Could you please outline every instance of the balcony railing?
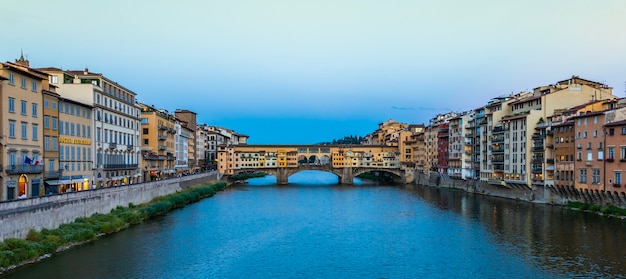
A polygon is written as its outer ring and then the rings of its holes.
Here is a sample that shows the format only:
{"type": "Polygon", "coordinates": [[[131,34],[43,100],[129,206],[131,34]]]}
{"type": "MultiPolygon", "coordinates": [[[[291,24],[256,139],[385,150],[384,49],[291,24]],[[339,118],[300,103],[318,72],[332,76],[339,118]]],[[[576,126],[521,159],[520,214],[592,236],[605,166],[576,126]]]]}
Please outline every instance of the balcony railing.
{"type": "Polygon", "coordinates": [[[127,150],[133,150],[134,146],[132,144],[128,144],[127,146],[127,150]]]}
{"type": "Polygon", "coordinates": [[[9,165],[8,167],[7,165],[6,173],[9,174],[23,174],[21,173],[28,174],[41,174],[43,171],[43,166],[41,165],[9,165]]]}
{"type": "Polygon", "coordinates": [[[158,138],[158,140],[166,140],[167,138],[167,136],[165,135],[159,135],[158,138]]]}
{"type": "Polygon", "coordinates": [[[105,170],[118,169],[134,169],[138,167],[138,164],[104,164],[104,168],[105,170]]]}
{"type": "Polygon", "coordinates": [[[168,148],[166,146],[160,145],[158,147],[159,150],[165,150],[168,148]]]}
{"type": "Polygon", "coordinates": [[[117,143],[109,143],[109,149],[116,149],[117,147],[117,143]]]}

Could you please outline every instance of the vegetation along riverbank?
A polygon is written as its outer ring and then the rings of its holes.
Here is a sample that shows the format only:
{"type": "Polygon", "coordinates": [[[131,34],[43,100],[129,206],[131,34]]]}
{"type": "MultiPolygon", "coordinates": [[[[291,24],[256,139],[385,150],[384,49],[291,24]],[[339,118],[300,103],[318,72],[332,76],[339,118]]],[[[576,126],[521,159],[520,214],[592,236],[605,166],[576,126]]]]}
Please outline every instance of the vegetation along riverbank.
{"type": "Polygon", "coordinates": [[[156,198],[146,204],[136,205],[131,204],[127,207],[117,207],[107,214],[95,214],[90,217],[78,218],[72,223],[64,224],[55,229],[44,229],[40,231],[30,230],[26,239],[10,238],[0,243],[0,274],[17,267],[35,262],[80,244],[94,240],[99,237],[117,232],[127,228],[132,225],[140,223],[144,220],[166,213],[172,210],[214,195],[216,193],[225,189],[226,182],[216,182],[218,183],[200,185],[169,195],[156,198]]]}

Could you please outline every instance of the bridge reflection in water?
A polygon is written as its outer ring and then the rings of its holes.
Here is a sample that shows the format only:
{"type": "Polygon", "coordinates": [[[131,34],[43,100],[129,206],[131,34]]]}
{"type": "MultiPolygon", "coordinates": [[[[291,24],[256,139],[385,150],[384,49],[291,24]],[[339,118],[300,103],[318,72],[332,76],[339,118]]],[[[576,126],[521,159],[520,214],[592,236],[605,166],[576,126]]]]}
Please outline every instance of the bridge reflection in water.
{"type": "Polygon", "coordinates": [[[343,145],[238,145],[236,146],[219,146],[218,151],[218,171],[224,175],[234,175],[239,173],[260,171],[276,176],[276,184],[288,184],[288,177],[303,170],[315,170],[333,173],[338,176],[338,182],[342,184],[353,184],[355,176],[369,172],[382,172],[391,174],[396,182],[409,183],[414,181],[412,165],[404,164],[401,160],[398,147],[392,146],[359,145],[355,146],[343,145]]]}

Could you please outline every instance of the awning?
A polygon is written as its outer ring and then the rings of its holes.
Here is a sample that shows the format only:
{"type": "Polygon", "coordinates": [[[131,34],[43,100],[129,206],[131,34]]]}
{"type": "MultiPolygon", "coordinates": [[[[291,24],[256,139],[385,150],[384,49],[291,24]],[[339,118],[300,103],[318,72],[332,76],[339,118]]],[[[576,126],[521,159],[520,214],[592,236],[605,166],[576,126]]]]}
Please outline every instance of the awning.
{"type": "Polygon", "coordinates": [[[46,183],[46,184],[54,186],[59,185],[66,184],[70,184],[73,182],[70,180],[49,180],[44,182],[46,183]]]}

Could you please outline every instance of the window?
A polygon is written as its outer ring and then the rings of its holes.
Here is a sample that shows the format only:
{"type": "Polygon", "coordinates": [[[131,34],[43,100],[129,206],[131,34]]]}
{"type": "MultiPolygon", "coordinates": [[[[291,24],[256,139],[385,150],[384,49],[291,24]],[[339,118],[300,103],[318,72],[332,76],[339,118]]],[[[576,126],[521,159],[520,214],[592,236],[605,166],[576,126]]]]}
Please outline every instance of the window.
{"type": "Polygon", "coordinates": [[[147,128],[143,128],[143,134],[149,134],[149,129],[147,128]]]}
{"type": "Polygon", "coordinates": [[[16,137],[15,132],[15,128],[16,124],[14,120],[10,120],[9,123],[9,136],[10,138],[14,138],[16,137]]]}
{"type": "Polygon", "coordinates": [[[21,79],[21,87],[22,89],[26,89],[27,88],[26,85],[26,79],[27,78],[23,77],[21,79]]]}
{"type": "Polygon", "coordinates": [[[26,122],[22,122],[21,125],[21,139],[22,139],[26,140],[27,138],[27,124],[26,122]]]}
{"type": "Polygon", "coordinates": [[[621,128],[621,133],[622,135],[626,135],[626,126],[622,127],[621,128]]]}
{"type": "Polygon", "coordinates": [[[148,145],[149,144],[149,140],[147,139],[143,139],[143,143],[144,145],[148,145]]]}
{"type": "Polygon", "coordinates": [[[64,151],[65,147],[64,146],[60,146],[59,151],[59,159],[60,161],[64,160],[64,151]]]}
{"type": "Polygon", "coordinates": [[[598,132],[597,134],[597,130],[594,130],[593,133],[593,137],[596,138],[597,138],[598,132]]]}
{"type": "Polygon", "coordinates": [[[614,179],[615,181],[614,182],[616,185],[620,185],[621,183],[621,172],[615,172],[614,175],[615,179],[614,179]]]}
{"type": "Polygon", "coordinates": [[[32,124],[32,139],[34,140],[38,140],[38,124],[32,124]]]}
{"type": "Polygon", "coordinates": [[[57,102],[53,101],[52,102],[52,110],[56,110],[55,111],[57,110],[57,102]]]}
{"type": "Polygon", "coordinates": [[[582,183],[587,183],[587,170],[585,169],[580,169],[580,173],[579,182],[582,183]]]}
{"type": "Polygon", "coordinates": [[[614,155],[614,147],[609,147],[608,150],[608,156],[607,158],[611,159],[615,158],[614,155]]]}
{"type": "Polygon", "coordinates": [[[45,109],[49,108],[49,100],[45,99],[44,102],[44,107],[45,109]]]}
{"type": "Polygon", "coordinates": [[[50,117],[46,115],[44,117],[44,129],[49,129],[50,127],[50,117]]]}
{"type": "Polygon", "coordinates": [[[57,130],[57,119],[56,117],[52,117],[52,130],[56,130],[55,131],[57,130]]]}
{"type": "Polygon", "coordinates": [[[50,137],[46,136],[44,136],[44,149],[45,151],[49,151],[51,150],[50,143],[50,137]]]}
{"type": "Polygon", "coordinates": [[[14,113],[15,111],[15,99],[13,98],[8,98],[8,108],[9,112],[14,113]]]}
{"type": "Polygon", "coordinates": [[[600,184],[600,169],[592,169],[592,184],[600,184]]]}
{"type": "Polygon", "coordinates": [[[58,76],[54,75],[51,75],[50,78],[50,82],[54,84],[57,84],[58,82],[58,76]]]}
{"type": "Polygon", "coordinates": [[[13,73],[9,73],[9,74],[8,78],[9,76],[8,84],[10,85],[14,85],[14,75],[13,73]]]}
{"type": "Polygon", "coordinates": [[[32,106],[32,115],[33,117],[37,117],[38,104],[37,103],[33,103],[32,106]]]}
{"type": "Polygon", "coordinates": [[[587,138],[587,134],[588,136],[587,131],[584,131],[583,136],[584,134],[583,138],[587,138]]]}
{"type": "Polygon", "coordinates": [[[57,151],[58,143],[58,138],[56,137],[52,137],[52,151],[57,151]]]}
{"type": "Polygon", "coordinates": [[[27,115],[27,102],[22,100],[21,103],[21,114],[23,115],[27,115]]]}
{"type": "Polygon", "coordinates": [[[31,91],[36,93],[37,91],[37,83],[36,81],[32,81],[32,87],[31,91]]]}
{"type": "Polygon", "coordinates": [[[589,161],[593,160],[592,157],[592,153],[593,152],[589,151],[587,153],[587,161],[589,161]]]}

